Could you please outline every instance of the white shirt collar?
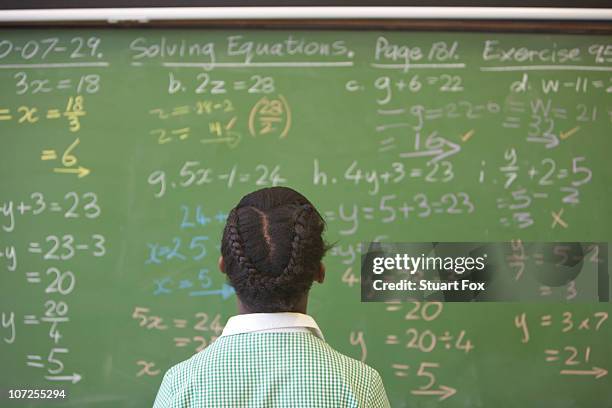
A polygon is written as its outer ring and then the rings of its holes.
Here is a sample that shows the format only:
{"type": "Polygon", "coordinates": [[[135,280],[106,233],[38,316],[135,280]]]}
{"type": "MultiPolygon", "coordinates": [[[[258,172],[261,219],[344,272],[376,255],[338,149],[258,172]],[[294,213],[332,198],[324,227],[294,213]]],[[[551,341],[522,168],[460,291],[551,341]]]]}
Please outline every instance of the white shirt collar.
{"type": "Polygon", "coordinates": [[[311,332],[324,341],[323,334],[314,319],[310,316],[302,313],[286,312],[278,313],[254,313],[237,315],[230,318],[224,328],[221,336],[226,336],[244,333],[263,332],[311,332]]]}

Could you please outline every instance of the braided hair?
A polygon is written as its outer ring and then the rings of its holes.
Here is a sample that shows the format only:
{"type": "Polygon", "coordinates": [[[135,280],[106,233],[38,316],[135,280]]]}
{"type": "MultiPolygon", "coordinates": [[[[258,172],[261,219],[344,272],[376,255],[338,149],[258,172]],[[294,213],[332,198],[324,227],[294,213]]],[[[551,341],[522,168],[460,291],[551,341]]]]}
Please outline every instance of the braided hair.
{"type": "Polygon", "coordinates": [[[302,195],[296,191],[286,187],[273,187],[259,190],[244,196],[235,208],[230,211],[223,234],[221,250],[225,265],[225,271],[241,302],[251,310],[259,312],[277,312],[294,310],[295,306],[309,290],[311,286],[327,248],[322,236],[325,226],[324,221],[314,206],[302,195]]]}

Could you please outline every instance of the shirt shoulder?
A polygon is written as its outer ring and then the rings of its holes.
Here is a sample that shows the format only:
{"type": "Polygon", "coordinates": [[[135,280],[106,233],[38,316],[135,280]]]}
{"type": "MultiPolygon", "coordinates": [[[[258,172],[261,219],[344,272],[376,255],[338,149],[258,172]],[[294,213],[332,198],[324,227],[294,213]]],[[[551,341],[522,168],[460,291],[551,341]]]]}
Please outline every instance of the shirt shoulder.
{"type": "Polygon", "coordinates": [[[214,355],[218,353],[220,348],[223,348],[221,339],[217,339],[208,346],[202,350],[188,358],[174,365],[167,371],[167,375],[179,380],[186,380],[190,378],[190,373],[196,371],[201,371],[202,368],[208,365],[209,360],[214,359],[214,355]]]}
{"type": "Polygon", "coordinates": [[[154,403],[154,408],[183,407],[184,397],[190,393],[193,387],[194,382],[197,382],[201,378],[198,374],[203,368],[207,366],[206,362],[207,356],[214,352],[217,342],[215,341],[203,350],[184,360],[170,367],[164,375],[154,403]]]}
{"type": "Polygon", "coordinates": [[[325,342],[321,341],[323,343],[323,347],[327,349],[329,353],[333,355],[335,359],[339,360],[341,366],[347,370],[347,373],[353,375],[358,378],[363,380],[365,382],[370,383],[380,381],[380,375],[377,370],[364,362],[346,355],[334,349],[332,346],[325,342]]]}
{"type": "Polygon", "coordinates": [[[321,341],[323,346],[341,362],[340,366],[345,368],[345,378],[349,383],[353,383],[356,391],[362,396],[360,406],[371,408],[389,408],[390,404],[380,375],[376,369],[361,361],[346,355],[336,350],[326,342],[321,341]]]}

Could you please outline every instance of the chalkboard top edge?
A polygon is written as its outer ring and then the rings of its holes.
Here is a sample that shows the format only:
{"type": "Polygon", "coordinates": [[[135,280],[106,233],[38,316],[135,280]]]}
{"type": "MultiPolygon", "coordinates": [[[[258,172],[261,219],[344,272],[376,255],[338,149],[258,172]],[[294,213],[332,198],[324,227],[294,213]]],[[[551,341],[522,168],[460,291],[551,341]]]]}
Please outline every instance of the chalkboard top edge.
{"type": "Polygon", "coordinates": [[[297,29],[305,30],[396,31],[500,32],[533,33],[592,34],[607,34],[612,33],[612,21],[561,21],[539,20],[518,21],[498,20],[479,20],[415,19],[299,19],[293,20],[277,19],[261,20],[164,20],[146,22],[126,21],[112,23],[102,21],[0,21],[0,28],[25,29],[73,29],[92,28],[111,29],[115,28],[124,29],[232,29],[278,30],[297,29]]]}
{"type": "Polygon", "coordinates": [[[219,27],[279,28],[416,30],[521,31],[549,31],[566,30],[612,32],[612,8],[517,7],[438,7],[406,6],[310,6],[282,7],[258,6],[254,7],[157,7],[26,9],[0,10],[0,26],[58,26],[165,27],[196,27],[200,28],[219,27]]]}

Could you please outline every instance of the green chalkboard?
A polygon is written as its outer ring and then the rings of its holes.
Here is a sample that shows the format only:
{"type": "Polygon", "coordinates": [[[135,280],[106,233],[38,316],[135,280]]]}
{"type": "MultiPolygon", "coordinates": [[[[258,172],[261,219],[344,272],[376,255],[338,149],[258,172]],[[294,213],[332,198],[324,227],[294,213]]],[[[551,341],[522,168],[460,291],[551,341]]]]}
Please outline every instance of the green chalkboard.
{"type": "Polygon", "coordinates": [[[612,407],[610,304],[594,302],[585,280],[554,288],[536,287],[519,303],[440,304],[435,302],[395,304],[360,303],[359,274],[360,243],[370,241],[558,241],[611,242],[612,170],[612,40],[605,36],[480,33],[154,29],[82,29],[0,30],[0,405],[47,406],[39,400],[8,400],[9,389],[64,388],[68,397],[57,406],[150,407],[166,369],[213,342],[227,318],[236,312],[234,293],[216,269],[220,234],[228,210],[246,193],[265,186],[288,185],[300,190],[318,206],[328,223],[327,241],[338,243],[326,257],[327,281],[313,288],[309,310],[336,349],[370,364],[381,373],[393,407],[612,407]]]}

